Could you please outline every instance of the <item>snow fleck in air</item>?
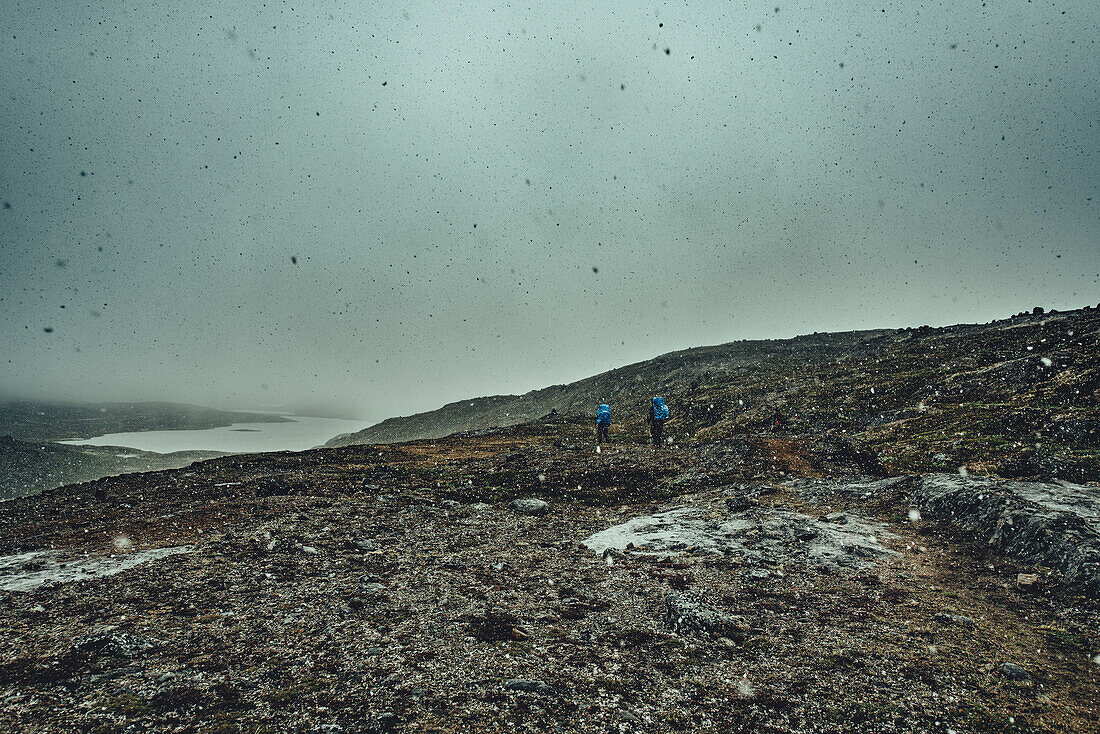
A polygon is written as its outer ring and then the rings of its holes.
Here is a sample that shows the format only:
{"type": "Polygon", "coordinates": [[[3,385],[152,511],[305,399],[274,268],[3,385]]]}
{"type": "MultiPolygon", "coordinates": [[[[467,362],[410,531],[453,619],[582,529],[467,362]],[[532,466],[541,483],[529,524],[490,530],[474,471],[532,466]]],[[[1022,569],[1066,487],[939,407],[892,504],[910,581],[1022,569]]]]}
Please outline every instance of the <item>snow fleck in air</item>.
{"type": "Polygon", "coordinates": [[[742,678],[737,682],[736,687],[737,695],[743,699],[750,699],[754,697],[755,693],[754,689],[750,682],[746,678],[742,678]]]}
{"type": "Polygon", "coordinates": [[[742,406],[742,408],[744,404],[743,400],[739,399],[738,402],[739,406],[742,406]]]}
{"type": "Polygon", "coordinates": [[[964,466],[960,466],[958,470],[958,473],[963,476],[968,476],[968,471],[965,465],[964,466]]]}
{"type": "Polygon", "coordinates": [[[1100,654],[1097,654],[1096,656],[1092,658],[1092,662],[1097,665],[1100,665],[1100,654]]]}
{"type": "Polygon", "coordinates": [[[123,552],[129,551],[132,546],[132,542],[130,538],[125,535],[120,535],[113,538],[112,542],[116,550],[123,552]]]}
{"type": "Polygon", "coordinates": [[[870,389],[870,393],[873,394],[875,394],[875,390],[873,386],[870,389]]]}
{"type": "Polygon", "coordinates": [[[921,514],[919,510],[915,508],[911,508],[908,513],[908,518],[910,522],[917,522],[921,520],[921,514]]]}
{"type": "Polygon", "coordinates": [[[1026,348],[1027,351],[1033,351],[1034,347],[1029,345],[1026,348]]]}
{"type": "Polygon", "coordinates": [[[1040,360],[1043,365],[1047,367],[1051,367],[1053,363],[1051,359],[1046,357],[1041,357],[1040,360]]]}
{"type": "Polygon", "coordinates": [[[596,448],[596,452],[597,454],[602,453],[601,448],[601,447],[597,445],[596,448]]]}

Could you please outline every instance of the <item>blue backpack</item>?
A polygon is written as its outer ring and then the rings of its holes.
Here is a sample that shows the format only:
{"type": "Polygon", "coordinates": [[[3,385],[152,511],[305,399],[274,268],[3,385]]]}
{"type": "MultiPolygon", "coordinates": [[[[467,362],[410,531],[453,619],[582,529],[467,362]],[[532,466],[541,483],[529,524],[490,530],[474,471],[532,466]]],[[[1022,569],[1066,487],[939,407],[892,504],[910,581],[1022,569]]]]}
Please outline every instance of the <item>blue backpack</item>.
{"type": "Polygon", "coordinates": [[[655,420],[661,421],[669,419],[669,410],[662,397],[653,397],[652,402],[653,412],[655,420]]]}
{"type": "Polygon", "coordinates": [[[600,404],[597,409],[596,418],[597,425],[609,425],[611,418],[611,410],[609,405],[605,404],[600,404]]]}

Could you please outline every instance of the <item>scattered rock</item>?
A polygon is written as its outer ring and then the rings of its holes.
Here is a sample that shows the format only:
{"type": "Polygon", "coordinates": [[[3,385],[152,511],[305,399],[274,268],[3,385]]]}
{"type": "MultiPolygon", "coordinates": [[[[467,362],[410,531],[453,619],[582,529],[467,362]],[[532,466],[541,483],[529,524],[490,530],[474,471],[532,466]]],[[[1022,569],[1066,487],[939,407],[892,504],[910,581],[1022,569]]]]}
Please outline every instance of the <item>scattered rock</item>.
{"type": "Polygon", "coordinates": [[[349,546],[353,549],[365,552],[370,552],[376,550],[376,547],[373,541],[367,538],[355,538],[349,541],[349,546]]]}
{"type": "Polygon", "coordinates": [[[968,616],[951,614],[949,613],[941,612],[935,614],[935,619],[942,622],[964,627],[972,630],[976,624],[974,619],[968,616]]]}
{"type": "Polygon", "coordinates": [[[506,690],[510,690],[541,694],[549,694],[552,690],[551,686],[543,681],[539,680],[517,679],[512,679],[504,682],[503,687],[506,690]]]}
{"type": "Polygon", "coordinates": [[[1020,665],[1010,662],[1004,662],[1000,667],[1001,674],[1010,680],[1021,681],[1028,680],[1030,676],[1029,672],[1020,665]]]}
{"type": "Polygon", "coordinates": [[[106,626],[97,629],[77,639],[69,649],[69,653],[76,656],[134,658],[147,652],[158,648],[161,644],[151,639],[121,630],[115,626],[106,626]]]}
{"type": "Polygon", "coordinates": [[[727,614],[715,609],[706,602],[692,598],[680,592],[670,591],[665,595],[666,609],[666,622],[671,630],[682,633],[697,633],[712,634],[739,642],[744,640],[748,626],[742,618],[727,614]]]}
{"type": "Polygon", "coordinates": [[[1036,574],[1032,574],[1018,573],[1016,581],[1018,589],[1029,590],[1035,586],[1039,580],[1039,576],[1036,574]]]}
{"type": "Polygon", "coordinates": [[[493,609],[482,615],[475,615],[468,618],[470,631],[473,637],[484,642],[503,641],[524,639],[528,636],[518,628],[520,621],[515,615],[503,610],[493,609]]]}
{"type": "Polygon", "coordinates": [[[288,481],[282,476],[260,478],[255,485],[256,496],[259,498],[282,496],[287,496],[295,493],[295,486],[288,481]]]}
{"type": "Polygon", "coordinates": [[[509,506],[515,511],[524,514],[540,516],[547,513],[549,508],[548,503],[539,499],[529,498],[514,499],[509,506]]]}
{"type": "Polygon", "coordinates": [[[736,513],[745,511],[755,506],[757,504],[746,495],[738,495],[724,499],[728,511],[736,513]]]}
{"type": "Polygon", "coordinates": [[[365,730],[370,734],[384,734],[392,731],[397,727],[400,722],[399,716],[389,711],[380,713],[369,718],[366,723],[365,730]]]}

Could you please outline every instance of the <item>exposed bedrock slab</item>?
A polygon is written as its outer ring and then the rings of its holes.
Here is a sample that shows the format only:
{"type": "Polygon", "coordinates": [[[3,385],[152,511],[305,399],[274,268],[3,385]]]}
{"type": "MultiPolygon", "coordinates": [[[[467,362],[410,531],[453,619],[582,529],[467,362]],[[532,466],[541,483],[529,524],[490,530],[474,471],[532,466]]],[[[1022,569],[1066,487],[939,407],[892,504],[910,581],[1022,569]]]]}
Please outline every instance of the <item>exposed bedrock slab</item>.
{"type": "Polygon", "coordinates": [[[636,554],[669,555],[691,552],[736,556],[756,565],[820,564],[852,567],[866,565],[876,559],[893,553],[880,542],[889,535],[884,524],[865,521],[850,515],[847,523],[842,525],[790,511],[772,508],[754,507],[742,512],[729,512],[724,506],[720,509],[707,505],[690,505],[654,514],[637,517],[594,534],[581,542],[600,555],[610,550],[622,551],[632,546],[636,554]]]}
{"type": "Polygon", "coordinates": [[[925,518],[944,520],[976,534],[1009,555],[1027,562],[1043,565],[1062,572],[1067,582],[1081,585],[1093,593],[1100,593],[1100,488],[1084,487],[1067,483],[1041,483],[991,480],[987,478],[937,474],[920,477],[914,485],[913,500],[925,518]]]}
{"type": "Polygon", "coordinates": [[[977,540],[986,542],[1008,555],[1025,562],[1046,566],[1061,572],[1067,582],[1080,585],[1092,593],[1100,593],[1100,488],[1077,485],[1067,482],[1028,482],[949,474],[931,474],[899,477],[876,481],[860,478],[846,481],[820,480],[798,480],[788,485],[799,489],[804,498],[819,501],[831,497],[841,497],[856,501],[897,502],[899,510],[915,507],[923,519],[947,522],[974,535],[977,540]]]}

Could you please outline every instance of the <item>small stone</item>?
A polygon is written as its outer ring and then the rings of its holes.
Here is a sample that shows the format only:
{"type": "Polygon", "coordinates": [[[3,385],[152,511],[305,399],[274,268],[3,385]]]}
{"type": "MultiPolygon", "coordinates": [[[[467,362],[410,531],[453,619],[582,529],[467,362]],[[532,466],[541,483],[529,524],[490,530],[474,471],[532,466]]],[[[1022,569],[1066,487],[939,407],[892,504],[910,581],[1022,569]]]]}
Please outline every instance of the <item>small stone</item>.
{"type": "Polygon", "coordinates": [[[741,512],[751,508],[756,504],[746,496],[742,495],[738,495],[736,496],[725,498],[725,504],[729,512],[741,512]]]}
{"type": "Polygon", "coordinates": [[[845,514],[841,512],[833,512],[820,517],[821,521],[838,524],[847,524],[847,518],[845,514]]]}
{"type": "Polygon", "coordinates": [[[400,721],[396,714],[388,711],[377,714],[370,718],[366,723],[365,731],[375,734],[393,731],[400,721]]]}
{"type": "Polygon", "coordinates": [[[350,541],[351,548],[366,552],[374,551],[376,547],[372,540],[365,538],[355,538],[350,541]]]}
{"type": "Polygon", "coordinates": [[[971,629],[975,627],[975,620],[968,616],[950,614],[941,612],[934,615],[936,620],[965,627],[971,629]]]}
{"type": "Polygon", "coordinates": [[[318,555],[320,551],[316,548],[311,546],[307,546],[304,545],[300,547],[302,552],[311,555],[318,555]]]}
{"type": "Polygon", "coordinates": [[[512,679],[504,682],[503,687],[506,690],[510,690],[541,694],[547,694],[552,691],[551,686],[540,680],[516,679],[512,679]]]}
{"type": "Polygon", "coordinates": [[[1001,665],[1000,669],[1002,675],[1011,680],[1020,681],[1027,680],[1030,676],[1027,670],[1021,666],[1010,662],[1006,662],[1001,665]]]}
{"type": "Polygon", "coordinates": [[[805,526],[795,527],[794,534],[797,540],[804,541],[810,540],[818,537],[819,531],[807,525],[805,526]]]}
{"type": "Polygon", "coordinates": [[[523,514],[534,515],[545,515],[548,511],[548,504],[544,501],[532,498],[524,498],[513,500],[509,506],[515,511],[523,514]]]}
{"type": "Polygon", "coordinates": [[[1029,590],[1034,587],[1038,582],[1039,578],[1037,574],[1032,574],[1018,573],[1016,582],[1019,589],[1029,590]]]}
{"type": "Polygon", "coordinates": [[[666,623],[670,629],[681,634],[695,632],[727,638],[736,641],[744,640],[748,626],[742,618],[727,614],[713,607],[704,600],[700,600],[672,591],[665,595],[666,609],[666,623]]]}

